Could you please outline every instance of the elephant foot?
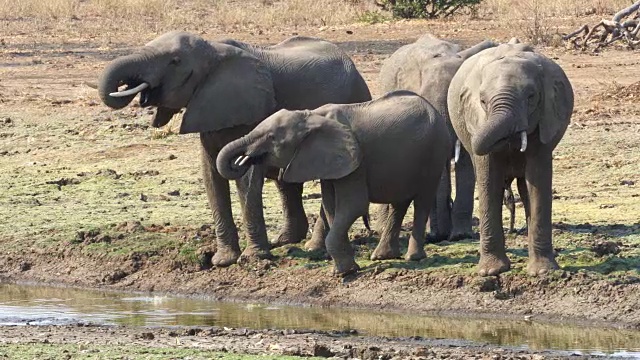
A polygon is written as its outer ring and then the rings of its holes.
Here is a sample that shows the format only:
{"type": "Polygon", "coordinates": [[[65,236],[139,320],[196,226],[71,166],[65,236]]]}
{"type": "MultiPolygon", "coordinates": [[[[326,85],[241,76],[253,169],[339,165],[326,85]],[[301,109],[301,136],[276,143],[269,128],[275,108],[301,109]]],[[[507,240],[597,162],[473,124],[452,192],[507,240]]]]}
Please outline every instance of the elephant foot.
{"type": "Polygon", "coordinates": [[[494,276],[507,271],[510,269],[510,261],[506,255],[507,254],[501,254],[497,256],[490,254],[481,255],[477,270],[478,274],[481,276],[494,276]]]}
{"type": "Polygon", "coordinates": [[[253,247],[249,246],[243,251],[238,260],[238,262],[250,262],[257,259],[272,259],[273,255],[271,254],[270,250],[257,247],[253,247]]]}
{"type": "Polygon", "coordinates": [[[336,262],[334,268],[333,272],[333,276],[338,277],[345,277],[357,273],[360,269],[359,265],[352,258],[351,260],[345,261],[339,262],[341,263],[336,262]]]}
{"type": "Polygon", "coordinates": [[[410,261],[418,261],[426,258],[426,253],[424,249],[425,248],[417,247],[414,249],[410,246],[405,256],[405,260],[410,261]]]}
{"type": "Polygon", "coordinates": [[[426,242],[429,243],[438,243],[447,240],[449,236],[447,234],[439,233],[429,233],[428,235],[427,233],[426,242]]]}
{"type": "Polygon", "coordinates": [[[309,225],[306,219],[304,221],[300,221],[295,225],[287,224],[284,228],[280,233],[275,241],[271,242],[272,247],[278,247],[283,246],[289,244],[294,244],[299,243],[306,238],[309,229],[309,225]]]}
{"type": "Polygon", "coordinates": [[[308,251],[320,251],[325,250],[325,246],[324,239],[319,239],[315,237],[311,237],[313,238],[306,242],[304,248],[308,251]]]}
{"type": "Polygon", "coordinates": [[[554,270],[558,270],[559,266],[556,261],[554,255],[547,256],[543,256],[535,257],[530,258],[527,268],[527,271],[530,276],[534,276],[543,275],[554,270]]]}
{"type": "Polygon", "coordinates": [[[239,249],[225,248],[218,247],[217,251],[216,251],[211,260],[213,266],[218,267],[227,267],[232,265],[236,263],[239,258],[241,254],[239,249]]]}
{"type": "Polygon", "coordinates": [[[453,242],[467,239],[471,239],[475,238],[473,232],[452,232],[449,237],[448,241],[449,241],[453,242]]]}
{"type": "Polygon", "coordinates": [[[372,260],[383,260],[396,259],[401,258],[400,250],[398,246],[392,246],[388,244],[381,241],[374,251],[370,258],[372,260]]]}

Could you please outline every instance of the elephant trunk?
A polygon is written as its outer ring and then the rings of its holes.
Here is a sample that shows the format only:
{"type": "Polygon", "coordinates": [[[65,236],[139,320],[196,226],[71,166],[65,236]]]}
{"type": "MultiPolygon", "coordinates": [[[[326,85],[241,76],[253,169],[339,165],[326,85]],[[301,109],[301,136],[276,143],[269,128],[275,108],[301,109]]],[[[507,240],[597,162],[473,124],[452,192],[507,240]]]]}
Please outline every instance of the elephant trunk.
{"type": "Polygon", "coordinates": [[[149,86],[149,84],[143,80],[143,74],[147,72],[149,67],[151,55],[147,50],[143,52],[120,57],[109,63],[101,75],[98,84],[99,95],[103,103],[111,108],[118,109],[125,107],[132,101],[137,94],[149,86]],[[118,87],[123,84],[129,86],[127,90],[119,92],[118,87]]]}
{"type": "Polygon", "coordinates": [[[248,170],[251,165],[251,158],[247,151],[248,148],[252,142],[252,140],[248,135],[226,144],[219,153],[216,160],[216,167],[221,176],[230,180],[235,180],[241,178],[248,170]]]}
{"type": "Polygon", "coordinates": [[[515,135],[520,134],[518,139],[521,143],[520,151],[525,152],[527,145],[527,132],[528,122],[526,112],[509,103],[501,102],[494,102],[490,108],[487,120],[472,137],[472,149],[474,154],[482,156],[488,154],[515,135]]]}

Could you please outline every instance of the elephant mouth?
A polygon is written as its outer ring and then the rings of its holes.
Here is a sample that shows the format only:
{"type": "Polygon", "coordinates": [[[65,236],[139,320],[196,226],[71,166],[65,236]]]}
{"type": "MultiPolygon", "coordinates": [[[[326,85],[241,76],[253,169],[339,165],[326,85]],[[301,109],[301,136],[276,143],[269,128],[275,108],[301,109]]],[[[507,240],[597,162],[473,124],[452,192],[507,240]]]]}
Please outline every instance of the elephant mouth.
{"type": "Polygon", "coordinates": [[[506,148],[519,148],[519,152],[525,152],[527,148],[528,144],[527,138],[527,134],[526,130],[523,130],[498,140],[495,144],[490,147],[494,151],[500,150],[506,148]]]}
{"type": "Polygon", "coordinates": [[[236,169],[249,168],[250,166],[262,164],[266,157],[266,153],[261,154],[257,154],[248,154],[238,156],[234,162],[232,163],[232,167],[235,167],[236,169]]]}
{"type": "Polygon", "coordinates": [[[161,92],[161,86],[153,88],[148,88],[140,92],[140,97],[139,102],[141,107],[158,106],[161,92]]]}
{"type": "Polygon", "coordinates": [[[157,106],[159,103],[161,92],[161,86],[153,87],[147,82],[137,78],[120,81],[126,87],[108,95],[118,98],[140,94],[139,103],[141,107],[157,106]]]}

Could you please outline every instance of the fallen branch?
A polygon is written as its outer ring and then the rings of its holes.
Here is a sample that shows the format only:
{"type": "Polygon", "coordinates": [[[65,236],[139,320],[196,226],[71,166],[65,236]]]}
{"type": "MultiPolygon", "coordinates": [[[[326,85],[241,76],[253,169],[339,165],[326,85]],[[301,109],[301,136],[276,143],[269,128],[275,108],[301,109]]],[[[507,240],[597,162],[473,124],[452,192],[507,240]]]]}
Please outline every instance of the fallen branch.
{"type": "Polygon", "coordinates": [[[604,19],[591,28],[586,24],[575,31],[563,36],[563,41],[569,41],[577,48],[586,49],[591,45],[595,45],[594,51],[608,46],[618,41],[622,41],[626,44],[628,48],[633,49],[640,44],[640,40],[638,36],[640,32],[640,0],[633,4],[617,12],[611,20],[604,19]],[[633,18],[624,20],[631,16],[633,18]]]}

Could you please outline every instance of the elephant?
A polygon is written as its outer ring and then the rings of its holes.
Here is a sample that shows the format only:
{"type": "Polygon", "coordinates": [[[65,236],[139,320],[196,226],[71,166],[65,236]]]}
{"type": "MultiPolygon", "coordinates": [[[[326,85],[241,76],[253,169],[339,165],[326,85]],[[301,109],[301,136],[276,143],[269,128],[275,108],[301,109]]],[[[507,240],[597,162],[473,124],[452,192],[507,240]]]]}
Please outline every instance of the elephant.
{"type": "Polygon", "coordinates": [[[497,275],[510,269],[510,261],[506,255],[505,242],[502,225],[502,197],[506,181],[513,178],[524,179],[528,193],[528,247],[529,259],[526,272],[531,275],[540,275],[559,268],[552,245],[552,193],[553,151],[563,136],[569,124],[574,104],[573,89],[564,71],[558,64],[526,45],[513,41],[481,52],[469,58],[461,66],[451,82],[448,93],[448,107],[452,124],[458,137],[466,149],[470,149],[476,177],[479,202],[480,254],[478,273],[483,276],[497,275]]]}
{"type": "MultiPolygon", "coordinates": [[[[188,32],[172,31],[157,37],[137,52],[112,60],[101,74],[98,87],[100,98],[109,107],[119,109],[130,103],[136,95],[140,93],[140,106],[157,108],[151,124],[155,127],[162,127],[177,113],[185,108],[180,129],[180,134],[199,133],[202,158],[203,177],[217,238],[217,250],[212,260],[213,265],[223,267],[235,263],[240,256],[266,258],[271,256],[262,207],[262,189],[265,177],[275,178],[277,171],[254,166],[252,173],[236,182],[248,239],[246,249],[241,254],[237,229],[232,218],[229,182],[218,174],[215,163],[218,153],[224,145],[246,134],[263,120],[280,109],[312,109],[328,103],[356,103],[370,100],[371,96],[367,85],[350,58],[334,44],[317,38],[296,36],[269,47],[258,47],[231,40],[211,42],[188,32]]],[[[274,245],[299,242],[306,237],[309,226],[302,203],[302,184],[275,181],[283,202],[284,225],[274,245]]],[[[321,222],[316,228],[322,238],[327,231],[321,222]]]]}
{"type": "Polygon", "coordinates": [[[269,117],[248,134],[224,147],[218,155],[217,166],[221,175],[229,179],[241,178],[252,164],[266,164],[280,169],[280,176],[284,181],[297,182],[320,180],[324,212],[329,224],[329,231],[325,240],[326,250],[335,262],[334,274],[343,276],[359,270],[354,258],[354,251],[348,239],[348,231],[355,219],[366,214],[369,203],[390,204],[392,220],[386,224],[377,248],[386,248],[390,252],[400,253],[399,236],[402,220],[410,203],[414,202],[414,224],[406,257],[409,261],[426,257],[424,249],[426,222],[448,154],[449,142],[448,130],[444,118],[424,99],[411,91],[395,91],[371,101],[355,104],[329,104],[310,111],[298,111],[282,110],[269,117]]]}
{"type": "MultiPolygon", "coordinates": [[[[410,90],[422,96],[434,106],[447,122],[451,140],[450,159],[454,156],[455,133],[451,124],[447,107],[447,93],[451,80],[463,62],[471,56],[483,50],[498,45],[491,41],[484,41],[462,51],[459,45],[439,39],[430,34],[426,34],[413,43],[401,47],[384,62],[379,75],[382,91],[403,90],[410,90]]],[[[448,163],[439,187],[436,203],[430,217],[430,235],[435,241],[446,240],[454,241],[472,237],[472,218],[474,202],[474,175],[470,157],[465,148],[459,148],[459,156],[455,163],[456,183],[455,201],[451,201],[451,176],[448,163]]],[[[389,254],[374,254],[376,258],[387,258],[389,254]]],[[[386,210],[382,208],[378,216],[384,219],[386,210]]]]}
{"type": "MultiPolygon", "coordinates": [[[[516,203],[512,188],[512,183],[515,178],[510,178],[505,181],[505,186],[503,198],[503,202],[505,206],[509,211],[510,215],[509,232],[512,233],[526,233],[527,228],[526,224],[522,229],[518,230],[515,229],[515,219],[516,203]]],[[[523,177],[516,179],[518,191],[525,211],[525,215],[526,223],[528,223],[530,217],[529,210],[528,192],[526,186],[526,181],[523,177]]]]}

